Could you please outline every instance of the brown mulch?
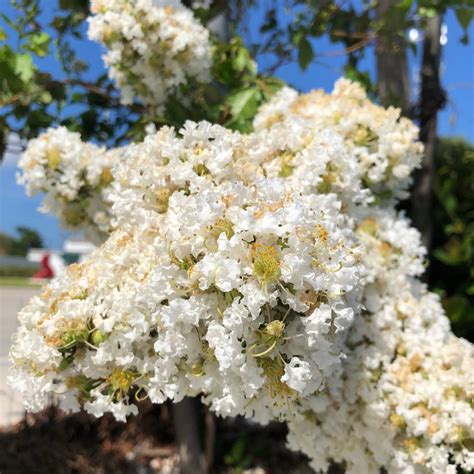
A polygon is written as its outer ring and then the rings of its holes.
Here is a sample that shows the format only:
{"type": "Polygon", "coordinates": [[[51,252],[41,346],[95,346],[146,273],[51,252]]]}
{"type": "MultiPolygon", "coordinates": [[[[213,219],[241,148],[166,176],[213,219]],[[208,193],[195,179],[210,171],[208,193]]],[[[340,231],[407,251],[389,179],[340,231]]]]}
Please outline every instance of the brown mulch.
{"type": "Polygon", "coordinates": [[[167,407],[154,407],[149,405],[143,407],[139,415],[130,419],[128,423],[121,423],[108,416],[97,419],[84,413],[66,415],[53,407],[38,414],[26,416],[21,422],[7,430],[0,431],[0,474],[127,474],[140,471],[139,466],[146,468],[141,472],[155,472],[149,469],[151,460],[156,459],[155,465],[159,465],[160,458],[172,457],[176,452],[167,407]]]}
{"type": "MultiPolygon", "coordinates": [[[[98,419],[83,413],[68,415],[53,407],[35,415],[29,414],[17,425],[0,431],[0,474],[152,474],[173,471],[169,468],[177,465],[178,459],[174,438],[170,409],[169,405],[155,406],[145,401],[140,408],[140,414],[130,418],[126,424],[118,422],[108,415],[98,419]]],[[[303,456],[292,453],[285,448],[285,427],[281,424],[273,424],[264,428],[241,419],[227,420],[217,419],[213,474],[248,473],[264,474],[311,473],[303,456]]]]}

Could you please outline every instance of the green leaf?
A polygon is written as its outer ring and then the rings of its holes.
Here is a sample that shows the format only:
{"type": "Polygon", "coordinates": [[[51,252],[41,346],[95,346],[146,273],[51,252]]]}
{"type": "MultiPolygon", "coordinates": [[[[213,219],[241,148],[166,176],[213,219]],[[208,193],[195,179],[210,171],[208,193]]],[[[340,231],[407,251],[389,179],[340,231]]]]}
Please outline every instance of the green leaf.
{"type": "Polygon", "coordinates": [[[246,49],[242,47],[243,48],[239,48],[237,52],[233,58],[232,63],[234,69],[239,72],[243,72],[247,69],[252,70],[256,70],[255,63],[246,49]]]}
{"type": "Polygon", "coordinates": [[[252,116],[255,114],[258,107],[258,103],[260,92],[257,88],[246,88],[235,93],[230,96],[227,101],[230,106],[231,113],[234,119],[238,119],[242,116],[247,117],[252,116]]]}
{"type": "Polygon", "coordinates": [[[0,41],[3,41],[8,38],[7,37],[5,30],[2,28],[0,28],[0,41]]]}
{"type": "Polygon", "coordinates": [[[24,83],[30,81],[33,76],[35,69],[32,59],[30,54],[17,54],[15,60],[15,73],[21,78],[24,83]]]}
{"type": "Polygon", "coordinates": [[[408,10],[412,7],[413,4],[413,0],[400,0],[398,4],[398,7],[408,10]]]}
{"type": "Polygon", "coordinates": [[[443,305],[445,309],[448,316],[453,323],[459,323],[469,315],[469,311],[471,310],[471,306],[467,298],[463,297],[462,295],[457,294],[443,300],[443,305]]]}
{"type": "Polygon", "coordinates": [[[39,101],[44,104],[50,104],[52,101],[52,97],[51,93],[47,91],[42,91],[39,97],[39,101]]]}
{"type": "Polygon", "coordinates": [[[289,27],[290,37],[292,44],[298,47],[301,41],[305,34],[305,32],[301,29],[294,29],[291,24],[289,27]]]}
{"type": "Polygon", "coordinates": [[[0,18],[4,20],[6,24],[7,24],[13,29],[18,32],[18,25],[11,19],[6,15],[4,13],[0,13],[0,18]]]}
{"type": "Polygon", "coordinates": [[[49,51],[49,47],[51,39],[47,33],[43,32],[39,32],[33,34],[28,37],[28,44],[24,47],[28,50],[40,57],[43,57],[47,55],[49,51]]]}
{"type": "Polygon", "coordinates": [[[35,131],[50,126],[54,118],[50,115],[44,110],[38,109],[39,110],[34,110],[30,112],[28,116],[26,121],[26,125],[30,130],[35,131]]]}
{"type": "Polygon", "coordinates": [[[459,23],[463,29],[466,33],[472,20],[474,16],[474,12],[472,9],[464,8],[456,8],[455,11],[456,17],[459,23]]]}
{"type": "Polygon", "coordinates": [[[70,10],[82,13],[87,14],[88,10],[88,1],[86,0],[59,0],[59,4],[61,9],[68,10],[70,10]]]}
{"type": "Polygon", "coordinates": [[[419,13],[422,17],[427,18],[434,18],[437,14],[438,12],[436,8],[432,7],[420,7],[419,9],[419,13]]]}
{"type": "Polygon", "coordinates": [[[259,83],[262,93],[264,101],[268,100],[280,89],[285,86],[285,82],[273,76],[265,77],[260,78],[259,83]]]}
{"type": "Polygon", "coordinates": [[[260,89],[256,86],[241,89],[229,94],[224,103],[224,107],[220,109],[223,110],[230,114],[230,119],[224,124],[229,128],[246,133],[252,131],[252,121],[257,111],[259,106],[263,99],[263,95],[260,89]]]}
{"type": "Polygon", "coordinates": [[[298,62],[302,70],[306,70],[308,66],[313,59],[314,55],[313,49],[311,44],[305,36],[299,41],[298,58],[298,62]]]}
{"type": "Polygon", "coordinates": [[[359,70],[354,64],[347,63],[344,69],[344,76],[354,82],[357,82],[361,84],[367,92],[372,93],[375,89],[375,88],[371,81],[369,72],[359,70]]]}

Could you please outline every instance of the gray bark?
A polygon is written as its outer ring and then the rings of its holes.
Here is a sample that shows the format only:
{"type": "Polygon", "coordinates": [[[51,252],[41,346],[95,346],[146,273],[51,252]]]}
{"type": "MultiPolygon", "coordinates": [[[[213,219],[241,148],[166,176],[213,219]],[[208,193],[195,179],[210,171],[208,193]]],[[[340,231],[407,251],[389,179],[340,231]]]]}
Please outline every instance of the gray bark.
{"type": "Polygon", "coordinates": [[[437,132],[437,113],[445,104],[445,94],[440,84],[440,64],[441,52],[440,37],[442,17],[438,15],[428,20],[424,30],[423,49],[421,72],[421,87],[419,103],[420,138],[425,147],[422,168],[416,173],[411,202],[413,222],[421,233],[424,245],[430,250],[433,237],[433,223],[432,208],[435,171],[434,155],[437,132]]]}
{"type": "MultiPolygon", "coordinates": [[[[410,89],[406,46],[404,38],[400,34],[398,21],[385,22],[377,38],[376,47],[376,60],[378,93],[381,103],[386,106],[391,105],[400,107],[405,114],[408,112],[410,103],[410,89]]],[[[386,13],[399,0],[379,0],[376,7],[376,16],[378,20],[383,20],[386,13]]]]}
{"type": "Polygon", "coordinates": [[[205,422],[206,432],[204,448],[204,453],[207,473],[212,472],[214,461],[215,446],[216,430],[216,418],[215,414],[206,407],[205,418],[205,422]]]}
{"type": "Polygon", "coordinates": [[[187,397],[180,402],[173,405],[172,414],[173,412],[173,421],[180,459],[180,469],[182,474],[206,474],[206,462],[201,449],[198,425],[198,418],[194,399],[187,397]]]}

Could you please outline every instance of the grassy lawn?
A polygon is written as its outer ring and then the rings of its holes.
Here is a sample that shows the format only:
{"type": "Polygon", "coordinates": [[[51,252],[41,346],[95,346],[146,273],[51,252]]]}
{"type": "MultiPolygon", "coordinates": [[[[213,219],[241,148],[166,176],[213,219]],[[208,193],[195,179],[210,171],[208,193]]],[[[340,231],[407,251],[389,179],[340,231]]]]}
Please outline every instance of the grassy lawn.
{"type": "Polygon", "coordinates": [[[0,277],[0,286],[6,286],[29,287],[39,287],[44,283],[42,282],[34,281],[29,278],[23,277],[0,277]]]}

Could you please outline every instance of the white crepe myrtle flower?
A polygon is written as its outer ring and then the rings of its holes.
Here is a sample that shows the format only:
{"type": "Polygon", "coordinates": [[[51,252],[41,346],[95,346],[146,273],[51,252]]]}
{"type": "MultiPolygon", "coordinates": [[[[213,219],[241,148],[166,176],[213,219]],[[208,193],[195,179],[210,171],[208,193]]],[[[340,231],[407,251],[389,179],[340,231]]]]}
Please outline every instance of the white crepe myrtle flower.
{"type": "Polygon", "coordinates": [[[307,119],[320,131],[334,130],[350,149],[353,156],[357,159],[363,178],[364,185],[368,188],[380,199],[391,197],[403,198],[407,196],[406,190],[410,182],[410,173],[421,164],[422,146],[418,141],[418,129],[409,119],[402,117],[400,110],[392,107],[386,109],[371,102],[361,86],[346,79],[341,79],[336,82],[333,93],[327,94],[320,89],[301,96],[295,91],[287,87],[280,90],[269,103],[262,106],[254,120],[255,130],[269,129],[277,123],[291,124],[297,117],[307,119]]]}
{"type": "Polygon", "coordinates": [[[411,226],[409,220],[401,213],[397,214],[394,210],[370,208],[361,210],[355,213],[356,221],[355,231],[359,242],[364,246],[364,250],[361,254],[367,271],[367,282],[376,282],[380,285],[390,285],[400,277],[407,275],[418,276],[422,274],[425,268],[424,263],[426,249],[422,246],[420,233],[411,226]]]}
{"type": "Polygon", "coordinates": [[[210,81],[211,49],[208,31],[179,0],[170,0],[157,2],[152,0],[93,0],[90,5],[93,15],[89,19],[89,38],[101,43],[108,49],[103,58],[109,70],[109,75],[117,84],[121,91],[122,102],[129,105],[137,97],[145,104],[161,110],[166,103],[169,96],[178,94],[183,101],[187,96],[179,93],[181,86],[187,86],[193,83],[205,83],[210,81]]]}
{"type": "Polygon", "coordinates": [[[41,211],[55,214],[66,228],[83,230],[87,236],[97,243],[103,241],[111,230],[108,196],[109,188],[113,178],[111,171],[112,165],[116,158],[116,150],[110,150],[82,141],[78,133],[70,132],[64,126],[56,129],[49,129],[37,138],[30,141],[19,161],[19,166],[22,172],[18,177],[18,182],[25,185],[27,193],[31,196],[40,193],[45,193],[41,211]]]}
{"type": "Polygon", "coordinates": [[[474,432],[472,401],[474,394],[474,350],[469,343],[450,334],[448,320],[444,317],[437,297],[415,282],[408,280],[391,294],[386,293],[382,307],[354,324],[347,343],[354,350],[346,359],[345,384],[332,393],[333,399],[324,407],[316,406],[302,416],[295,416],[289,423],[289,446],[308,455],[316,471],[326,471],[331,461],[344,462],[348,472],[378,473],[382,467],[389,473],[413,472],[420,473],[455,471],[456,466],[470,472],[473,468],[472,443],[474,432]]]}
{"type": "MultiPolygon", "coordinates": [[[[198,133],[192,126],[180,139],[165,128],[158,142],[152,142],[156,155],[175,153],[164,162],[160,159],[150,162],[149,177],[169,176],[168,180],[157,179],[155,184],[166,183],[169,192],[165,209],[140,199],[147,212],[115,230],[107,241],[84,264],[72,267],[63,278],[57,280],[20,315],[23,325],[16,338],[39,337],[38,354],[52,350],[55,356],[42,364],[29,349],[23,356],[20,340],[11,353],[18,381],[43,374],[46,385],[42,390],[54,395],[67,410],[81,407],[97,416],[108,410],[120,419],[137,410],[129,404],[148,395],[154,403],[200,393],[212,409],[225,416],[245,415],[263,422],[289,417],[288,405],[297,410],[302,396],[324,391],[326,380],[341,370],[350,323],[359,310],[360,271],[357,245],[335,195],[304,195],[288,187],[284,178],[261,178],[258,183],[246,185],[241,181],[219,183],[220,171],[212,180],[212,174],[201,173],[207,155],[223,147],[218,138],[204,145],[209,129],[205,127],[198,133]],[[304,324],[307,319],[324,319],[330,327],[304,324]],[[203,161],[197,164],[191,152],[198,145],[203,161]],[[312,349],[316,337],[318,341],[317,353],[312,349]],[[71,390],[78,403],[70,403],[71,390]]],[[[115,186],[120,189],[114,210],[120,213],[132,169],[140,173],[133,159],[118,162],[115,186]],[[129,165],[128,182],[122,181],[121,168],[129,165]]],[[[222,140],[232,141],[238,136],[222,131],[222,140]]],[[[135,192],[159,192],[146,188],[135,192]]],[[[28,389],[21,392],[29,399],[28,389]]]]}
{"type": "Polygon", "coordinates": [[[292,389],[303,394],[308,393],[312,393],[319,388],[320,382],[312,373],[310,364],[302,360],[297,357],[293,357],[288,365],[286,363],[285,369],[285,373],[281,379],[284,382],[292,389]]]}

